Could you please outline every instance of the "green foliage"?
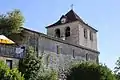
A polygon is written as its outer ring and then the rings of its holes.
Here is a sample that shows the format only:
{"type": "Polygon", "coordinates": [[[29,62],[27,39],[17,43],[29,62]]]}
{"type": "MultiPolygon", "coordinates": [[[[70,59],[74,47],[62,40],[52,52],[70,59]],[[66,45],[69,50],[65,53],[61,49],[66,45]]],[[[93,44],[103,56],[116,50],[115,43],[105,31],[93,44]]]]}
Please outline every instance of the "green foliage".
{"type": "Polygon", "coordinates": [[[58,80],[58,75],[56,71],[52,70],[46,70],[40,74],[39,79],[40,80],[58,80]]]}
{"type": "Polygon", "coordinates": [[[120,56],[118,60],[117,60],[115,64],[116,64],[116,67],[114,68],[114,72],[117,79],[118,80],[120,80],[120,56]]]}
{"type": "Polygon", "coordinates": [[[38,80],[39,76],[39,72],[42,66],[41,61],[42,63],[42,57],[37,57],[36,54],[32,48],[30,46],[29,50],[26,51],[26,55],[25,58],[20,61],[20,65],[19,68],[20,66],[20,71],[24,74],[25,80],[38,80]]]}
{"type": "Polygon", "coordinates": [[[67,80],[116,80],[114,75],[112,73],[107,67],[108,66],[102,65],[100,63],[100,65],[92,63],[90,63],[86,62],[86,63],[77,64],[71,67],[67,74],[66,73],[67,80]]]}
{"type": "Polygon", "coordinates": [[[0,61],[0,80],[24,80],[24,78],[21,74],[17,69],[14,69],[10,70],[7,65],[5,65],[3,61],[0,61]]]}
{"type": "Polygon", "coordinates": [[[120,74],[115,74],[116,79],[119,80],[120,80],[120,74]]]}
{"type": "Polygon", "coordinates": [[[24,74],[25,80],[56,80],[57,76],[57,73],[53,71],[50,70],[44,66],[42,56],[37,57],[39,56],[35,56],[37,55],[36,52],[34,52],[33,48],[30,47],[26,52],[27,52],[25,58],[21,60],[20,61],[20,66],[19,67],[21,68],[19,68],[22,73],[24,74]]]}
{"type": "Polygon", "coordinates": [[[120,74],[119,70],[120,72],[120,56],[118,60],[117,60],[115,64],[116,64],[116,67],[114,69],[116,70],[114,72],[118,74],[120,74]]]}
{"type": "Polygon", "coordinates": [[[19,33],[21,31],[20,28],[21,27],[23,26],[24,21],[24,17],[23,17],[21,12],[19,12],[21,11],[16,9],[10,12],[5,13],[7,14],[0,14],[0,34],[3,34],[7,36],[12,34],[13,33],[19,33]]]}
{"type": "MultiPolygon", "coordinates": [[[[58,76],[57,72],[52,70],[52,71],[50,71],[50,73],[48,74],[48,76],[46,76],[47,78],[46,80],[57,80],[58,76]]],[[[45,79],[44,80],[45,80],[45,79]]]]}

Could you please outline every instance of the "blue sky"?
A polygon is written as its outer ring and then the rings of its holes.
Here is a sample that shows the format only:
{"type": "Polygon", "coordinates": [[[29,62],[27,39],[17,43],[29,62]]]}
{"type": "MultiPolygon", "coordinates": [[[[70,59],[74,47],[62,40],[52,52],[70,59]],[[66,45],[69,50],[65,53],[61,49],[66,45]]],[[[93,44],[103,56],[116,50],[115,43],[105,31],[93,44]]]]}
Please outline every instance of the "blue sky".
{"type": "Polygon", "coordinates": [[[4,13],[4,12],[13,10],[14,9],[20,9],[25,17],[26,21],[24,25],[25,25],[25,27],[45,33],[46,33],[45,25],[46,26],[52,23],[53,23],[58,20],[61,16],[61,15],[66,13],[71,9],[70,5],[73,4],[74,4],[74,11],[85,21],[92,26],[98,30],[99,30],[98,35],[98,47],[101,54],[100,55],[100,62],[105,63],[109,68],[113,69],[114,66],[116,61],[120,55],[120,46],[119,48],[120,42],[120,30],[119,32],[120,26],[120,0],[2,0],[0,6],[0,13],[4,13]]]}

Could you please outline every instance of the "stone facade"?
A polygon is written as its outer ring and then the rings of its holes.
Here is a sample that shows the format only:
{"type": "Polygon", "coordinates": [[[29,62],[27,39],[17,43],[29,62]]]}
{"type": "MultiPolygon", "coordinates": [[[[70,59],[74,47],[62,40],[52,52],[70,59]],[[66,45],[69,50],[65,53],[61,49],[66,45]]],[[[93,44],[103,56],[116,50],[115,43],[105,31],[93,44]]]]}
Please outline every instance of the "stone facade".
{"type": "Polygon", "coordinates": [[[63,71],[63,70],[68,68],[71,63],[71,62],[84,61],[91,61],[97,63],[99,62],[99,57],[98,59],[99,53],[99,52],[95,50],[81,46],[78,44],[71,43],[65,40],[64,40],[50,36],[51,35],[48,35],[38,32],[24,28],[24,30],[26,34],[25,38],[27,42],[24,42],[27,44],[20,44],[23,45],[27,48],[28,46],[32,46],[37,51],[38,55],[38,56],[42,54],[44,55],[44,58],[43,58],[46,65],[47,66],[50,68],[58,70],[60,73],[61,75],[63,71]]]}
{"type": "Polygon", "coordinates": [[[22,58],[23,58],[24,54],[25,53],[18,53],[17,54],[16,49],[20,47],[16,45],[10,45],[0,44],[0,60],[4,61],[6,64],[8,60],[10,62],[8,63],[9,67],[11,66],[13,68],[17,68],[19,64],[19,59],[22,58]]]}
{"type": "Polygon", "coordinates": [[[16,45],[10,45],[0,44],[0,56],[4,57],[15,58],[19,58],[17,59],[23,58],[24,53],[19,53],[21,54],[17,53],[16,54],[16,49],[20,47],[16,45]]]}
{"type": "Polygon", "coordinates": [[[3,57],[1,55],[0,60],[1,60],[5,62],[5,64],[7,60],[11,60],[12,62],[12,68],[18,68],[19,64],[19,59],[17,58],[3,57]]]}
{"type": "Polygon", "coordinates": [[[88,25],[82,24],[84,23],[79,22],[79,45],[82,45],[83,46],[97,51],[98,50],[97,47],[97,32],[93,29],[91,29],[88,25]],[[87,29],[87,39],[85,38],[84,37],[84,29],[87,29]],[[91,31],[93,36],[93,40],[90,40],[90,31],[91,31]]]}
{"type": "MultiPolygon", "coordinates": [[[[65,23],[61,23],[60,21],[55,24],[51,26],[47,27],[47,34],[45,34],[35,31],[29,29],[23,28],[24,37],[23,41],[16,41],[17,44],[21,47],[25,47],[26,50],[29,46],[32,46],[37,53],[37,57],[38,56],[42,54],[44,55],[44,58],[43,58],[46,65],[47,66],[54,69],[58,70],[60,72],[68,67],[68,64],[75,61],[91,61],[97,63],[99,62],[99,52],[97,49],[97,30],[94,29],[88,25],[82,22],[76,14],[72,11],[69,12],[69,14],[68,14],[64,17],[72,20],[66,20],[69,21],[65,23]],[[63,38],[65,35],[65,31],[66,27],[69,27],[70,29],[70,36],[63,38]],[[56,29],[60,29],[60,37],[58,38],[55,37],[56,33],[55,32],[56,29]],[[87,39],[85,39],[84,34],[84,28],[87,29],[87,39]],[[94,39],[90,40],[90,32],[92,32],[92,36],[93,38],[94,39]],[[72,16],[72,18],[68,18],[71,16],[72,16]]],[[[1,48],[3,48],[3,46],[0,46],[1,49],[0,50],[1,55],[0,59],[4,60],[9,59],[9,60],[13,60],[13,65],[18,63],[20,58],[23,58],[25,54],[22,53],[18,55],[15,50],[15,49],[17,46],[14,48],[8,49],[6,50],[10,50],[5,52],[5,50],[1,48]],[[4,55],[1,54],[4,53],[4,55]],[[14,52],[11,52],[12,51],[14,52]]]]}
{"type": "Polygon", "coordinates": [[[69,41],[65,41],[61,39],[60,39],[50,36],[49,36],[45,34],[34,31],[27,29],[25,29],[26,33],[29,33],[25,35],[27,36],[25,37],[29,37],[25,39],[29,39],[29,40],[26,40],[28,44],[25,45],[28,46],[33,46],[36,50],[38,53],[38,55],[41,55],[42,53],[46,55],[47,54],[52,54],[50,55],[55,54],[57,55],[61,54],[63,56],[69,56],[71,60],[72,59],[85,60],[83,61],[90,60],[96,62],[98,61],[99,52],[98,51],[87,48],[86,48],[83,46],[82,46],[68,42],[69,41]],[[29,38],[30,37],[31,35],[31,38],[29,38]],[[30,40],[31,39],[32,39],[32,41],[30,40]]]}
{"type": "Polygon", "coordinates": [[[65,36],[65,28],[69,26],[70,28],[70,34],[71,34],[68,38],[67,36],[65,40],[69,42],[74,44],[78,44],[91,49],[96,50],[97,50],[97,35],[96,31],[92,29],[88,26],[85,25],[79,21],[74,21],[74,22],[63,24],[51,27],[52,28],[47,28],[47,35],[49,35],[55,37],[55,31],[56,29],[60,29],[60,34],[61,36],[65,36]],[[85,38],[84,37],[84,29],[87,29],[87,39],[85,38]],[[91,31],[93,36],[93,40],[90,40],[90,36],[88,35],[90,35],[90,31],[91,31]]]}
{"type": "Polygon", "coordinates": [[[75,44],[79,44],[79,24],[78,26],[79,22],[77,21],[75,22],[73,22],[62,25],[58,25],[54,27],[52,27],[47,29],[47,35],[49,35],[55,37],[55,31],[56,29],[60,29],[60,33],[61,37],[64,36],[65,36],[65,31],[66,27],[70,27],[71,31],[70,29],[71,36],[66,38],[65,40],[68,40],[66,41],[71,42],[75,44]]]}

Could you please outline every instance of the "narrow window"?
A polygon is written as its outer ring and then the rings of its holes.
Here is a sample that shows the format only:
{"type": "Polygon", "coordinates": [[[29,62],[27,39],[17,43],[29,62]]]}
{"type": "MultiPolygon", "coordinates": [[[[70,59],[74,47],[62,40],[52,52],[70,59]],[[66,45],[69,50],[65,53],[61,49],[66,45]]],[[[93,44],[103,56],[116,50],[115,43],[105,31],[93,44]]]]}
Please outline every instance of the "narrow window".
{"type": "Polygon", "coordinates": [[[90,30],[90,40],[93,41],[93,34],[90,30]]]}
{"type": "Polygon", "coordinates": [[[60,38],[60,29],[56,29],[55,32],[55,37],[60,38]]]}
{"type": "Polygon", "coordinates": [[[75,50],[73,48],[73,58],[75,58],[75,50]]]}
{"type": "Polygon", "coordinates": [[[99,63],[99,59],[97,55],[96,62],[99,63]]]}
{"type": "Polygon", "coordinates": [[[60,54],[60,48],[58,44],[57,47],[57,54],[60,54]]]}
{"type": "Polygon", "coordinates": [[[88,39],[87,38],[87,29],[84,29],[84,38],[88,39]]]}
{"type": "Polygon", "coordinates": [[[44,45],[41,49],[41,53],[44,53],[44,45]]]}
{"type": "Polygon", "coordinates": [[[12,60],[6,60],[6,63],[11,70],[12,68],[12,60]]]}
{"type": "Polygon", "coordinates": [[[70,27],[67,27],[65,30],[65,37],[69,37],[70,35],[70,27]]]}
{"type": "Polygon", "coordinates": [[[86,55],[86,61],[90,60],[88,58],[88,52],[86,55]]]}

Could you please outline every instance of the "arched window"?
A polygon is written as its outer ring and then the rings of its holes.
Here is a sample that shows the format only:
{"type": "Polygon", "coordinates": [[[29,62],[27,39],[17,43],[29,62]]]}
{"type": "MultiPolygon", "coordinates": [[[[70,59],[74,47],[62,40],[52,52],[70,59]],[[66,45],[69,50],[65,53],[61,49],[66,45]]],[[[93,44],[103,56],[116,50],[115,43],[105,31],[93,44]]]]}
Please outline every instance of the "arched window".
{"type": "Polygon", "coordinates": [[[67,27],[65,30],[65,37],[69,37],[70,35],[70,27],[67,27]]]}
{"type": "Polygon", "coordinates": [[[84,38],[87,39],[87,29],[84,28],[84,38]]]}
{"type": "Polygon", "coordinates": [[[60,38],[60,29],[56,29],[55,32],[55,37],[60,38]]]}
{"type": "Polygon", "coordinates": [[[86,57],[86,61],[88,61],[89,60],[89,56],[87,52],[86,57]]]}
{"type": "Polygon", "coordinates": [[[90,40],[93,41],[93,34],[91,30],[90,33],[90,40]]]}

